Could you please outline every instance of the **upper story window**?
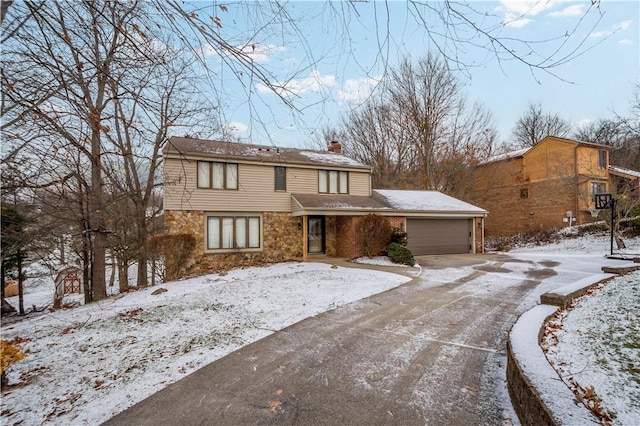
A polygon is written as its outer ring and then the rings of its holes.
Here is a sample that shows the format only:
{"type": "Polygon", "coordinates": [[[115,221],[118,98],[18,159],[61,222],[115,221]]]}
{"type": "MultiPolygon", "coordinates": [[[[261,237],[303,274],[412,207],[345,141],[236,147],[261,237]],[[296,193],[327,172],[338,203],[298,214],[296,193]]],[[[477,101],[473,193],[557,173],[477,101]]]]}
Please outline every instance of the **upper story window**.
{"type": "Polygon", "coordinates": [[[198,161],[197,166],[198,170],[197,177],[197,184],[199,188],[228,189],[238,189],[238,164],[234,163],[211,162],[203,161],[198,161]]]}
{"type": "Polygon", "coordinates": [[[598,153],[598,168],[601,169],[606,169],[607,167],[607,151],[605,150],[599,150],[598,153]]]}
{"type": "Polygon", "coordinates": [[[275,190],[278,191],[286,191],[286,167],[279,166],[275,166],[275,190]]]}
{"type": "Polygon", "coordinates": [[[319,185],[318,187],[319,193],[331,193],[348,194],[348,172],[344,171],[322,170],[318,170],[318,177],[319,185]]]}

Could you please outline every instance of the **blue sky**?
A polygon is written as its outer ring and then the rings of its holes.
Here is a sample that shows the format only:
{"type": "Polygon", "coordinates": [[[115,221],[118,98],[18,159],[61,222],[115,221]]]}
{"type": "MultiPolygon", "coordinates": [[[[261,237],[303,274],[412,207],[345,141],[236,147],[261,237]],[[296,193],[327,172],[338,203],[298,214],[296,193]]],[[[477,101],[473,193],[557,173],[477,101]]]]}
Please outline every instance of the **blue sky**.
{"type": "MultiPolygon", "coordinates": [[[[461,15],[500,38],[519,54],[534,62],[555,51],[551,59],[562,63],[547,72],[531,68],[502,54],[498,57],[481,46],[486,42],[467,26],[443,26],[437,14],[442,11],[442,2],[424,2],[427,6],[397,1],[370,1],[338,2],[298,1],[284,3],[288,15],[294,24],[264,25],[271,16],[234,3],[217,12],[222,26],[221,33],[232,43],[250,54],[251,58],[269,73],[272,81],[281,87],[280,91],[297,109],[287,105],[248,73],[221,68],[215,78],[223,119],[241,140],[254,143],[298,147],[308,146],[310,140],[323,126],[338,122],[341,114],[358,106],[384,74],[385,67],[394,67],[406,56],[420,58],[439,49],[459,61],[451,62],[469,100],[483,103],[492,113],[502,140],[508,141],[513,125],[531,102],[541,103],[544,109],[560,114],[576,126],[586,121],[612,117],[616,113],[627,116],[640,73],[640,2],[603,0],[598,8],[589,9],[591,1],[549,0],[504,0],[491,2],[470,1],[467,6],[454,4],[461,15]],[[440,36],[447,30],[470,43],[455,43],[440,36]],[[528,46],[516,40],[531,41],[528,46]]],[[[446,19],[460,24],[460,17],[450,13],[446,19]]],[[[219,58],[210,57],[214,69],[219,58]]]]}

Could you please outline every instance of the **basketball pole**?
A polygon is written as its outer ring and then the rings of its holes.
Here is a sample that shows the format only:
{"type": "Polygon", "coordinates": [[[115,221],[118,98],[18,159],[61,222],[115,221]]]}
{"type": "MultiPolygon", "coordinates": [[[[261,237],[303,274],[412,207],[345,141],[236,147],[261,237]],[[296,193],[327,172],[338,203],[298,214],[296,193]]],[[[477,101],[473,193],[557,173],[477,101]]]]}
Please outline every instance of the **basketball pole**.
{"type": "Polygon", "coordinates": [[[610,247],[610,255],[613,256],[614,233],[615,223],[615,212],[616,202],[615,198],[611,198],[610,204],[611,214],[611,226],[610,247]]]}

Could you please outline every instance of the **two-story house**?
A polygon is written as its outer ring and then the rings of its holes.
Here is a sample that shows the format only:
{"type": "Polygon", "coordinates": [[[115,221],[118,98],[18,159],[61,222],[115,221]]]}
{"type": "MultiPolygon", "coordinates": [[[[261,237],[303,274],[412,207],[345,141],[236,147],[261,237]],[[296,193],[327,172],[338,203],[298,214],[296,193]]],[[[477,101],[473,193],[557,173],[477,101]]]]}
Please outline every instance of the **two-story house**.
{"type": "Polygon", "coordinates": [[[375,190],[371,189],[371,168],[342,155],[340,145],[334,142],[327,151],[318,151],[174,137],[164,147],[164,204],[165,226],[168,233],[186,233],[194,235],[198,242],[188,269],[189,273],[235,266],[303,259],[315,254],[351,258],[359,255],[355,227],[360,217],[372,213],[387,217],[392,226],[405,229],[409,237],[409,247],[415,254],[483,252],[485,210],[435,191],[409,191],[375,190]]]}
{"type": "Polygon", "coordinates": [[[598,212],[595,208],[593,194],[610,193],[611,189],[609,167],[609,150],[607,146],[548,136],[534,146],[494,157],[476,168],[474,181],[475,203],[491,212],[486,222],[487,235],[505,235],[534,230],[556,228],[573,224],[581,224],[596,220],[598,212]]]}

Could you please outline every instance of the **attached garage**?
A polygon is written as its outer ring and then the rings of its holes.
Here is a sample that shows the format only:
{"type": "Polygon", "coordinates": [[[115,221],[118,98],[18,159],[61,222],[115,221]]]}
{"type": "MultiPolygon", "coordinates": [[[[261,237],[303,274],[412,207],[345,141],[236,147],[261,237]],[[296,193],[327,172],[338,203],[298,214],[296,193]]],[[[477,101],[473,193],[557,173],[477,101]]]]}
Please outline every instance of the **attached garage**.
{"type": "Polygon", "coordinates": [[[408,247],[414,255],[441,254],[451,254],[468,253],[472,251],[473,224],[471,219],[447,219],[425,218],[407,218],[406,224],[408,237],[409,236],[408,247]]]}

